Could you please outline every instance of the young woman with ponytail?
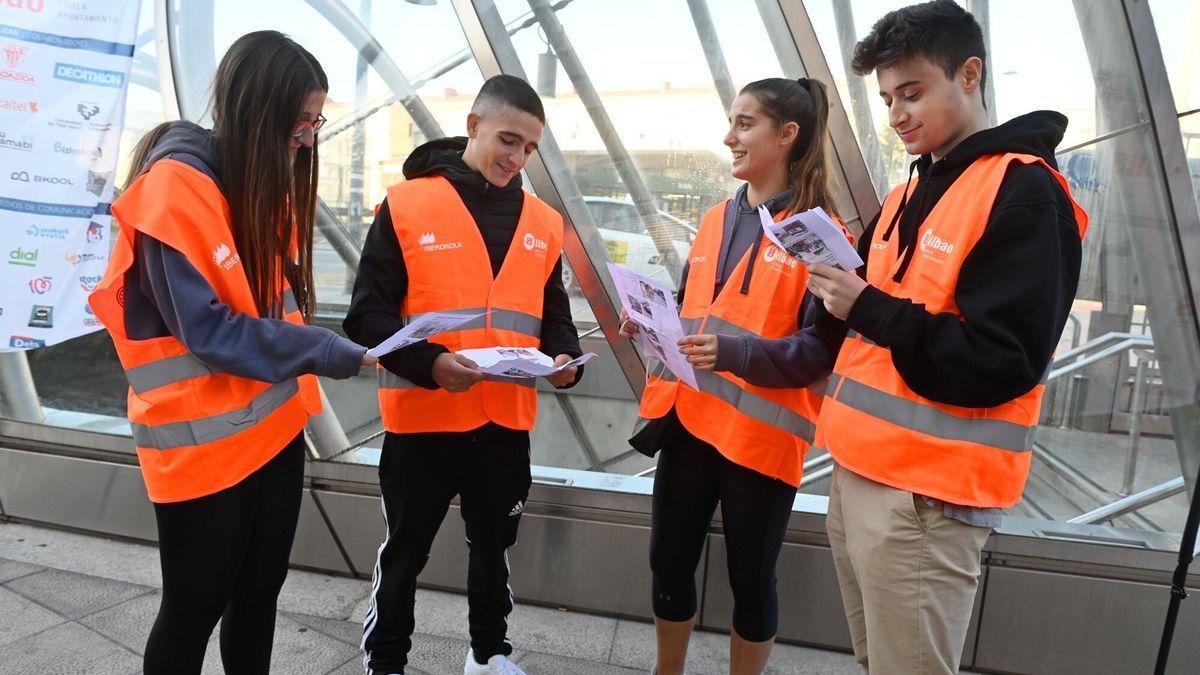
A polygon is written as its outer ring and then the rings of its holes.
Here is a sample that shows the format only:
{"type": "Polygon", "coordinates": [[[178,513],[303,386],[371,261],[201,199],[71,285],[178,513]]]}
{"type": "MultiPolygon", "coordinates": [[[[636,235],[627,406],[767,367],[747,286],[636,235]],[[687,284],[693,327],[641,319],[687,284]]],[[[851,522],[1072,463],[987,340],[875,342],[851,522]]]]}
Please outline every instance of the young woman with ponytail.
{"type": "MultiPolygon", "coordinates": [[[[730,652],[730,673],[759,674],[766,665],[778,627],[775,568],[817,416],[824,381],[831,370],[839,344],[824,344],[821,335],[839,335],[838,331],[818,331],[814,299],[806,290],[806,266],[763,238],[758,206],[765,206],[777,220],[818,206],[835,215],[826,170],[825,138],[828,103],[826,87],[815,80],[770,78],[747,84],[732,105],[725,143],[732,153],[732,176],[745,182],[734,195],[705,214],[683,272],[678,299],[685,332],[692,332],[678,346],[697,370],[697,389],[680,383],[660,365],[653,363],[639,412],[639,424],[652,431],[630,441],[636,446],[649,437],[653,446],[639,450],[661,450],[654,485],[650,559],[653,576],[653,605],[658,643],[657,674],[682,674],[697,605],[694,576],[717,503],[721,504],[729,576],[734,597],[730,652]]],[[[622,315],[622,335],[633,336],[639,328],[622,315]]]]}

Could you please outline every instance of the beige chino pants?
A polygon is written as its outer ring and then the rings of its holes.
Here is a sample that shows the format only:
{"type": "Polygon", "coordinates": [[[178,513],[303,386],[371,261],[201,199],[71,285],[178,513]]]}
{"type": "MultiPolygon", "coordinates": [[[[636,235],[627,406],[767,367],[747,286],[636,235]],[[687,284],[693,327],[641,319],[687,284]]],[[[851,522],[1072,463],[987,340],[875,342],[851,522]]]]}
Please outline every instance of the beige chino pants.
{"type": "Polygon", "coordinates": [[[942,505],[931,506],[920,496],[871,481],[835,465],[830,492],[827,529],[856,657],[874,675],[942,673],[957,674],[981,568],[980,556],[991,530],[972,526],[944,516],[942,505]]]}

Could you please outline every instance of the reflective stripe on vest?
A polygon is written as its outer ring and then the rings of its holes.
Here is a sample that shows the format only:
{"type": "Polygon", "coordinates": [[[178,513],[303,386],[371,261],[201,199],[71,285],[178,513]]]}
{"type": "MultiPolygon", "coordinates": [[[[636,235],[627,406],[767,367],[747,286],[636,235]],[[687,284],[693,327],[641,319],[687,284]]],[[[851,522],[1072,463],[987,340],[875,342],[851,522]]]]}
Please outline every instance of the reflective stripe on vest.
{"type": "MultiPolygon", "coordinates": [[[[876,482],[967,507],[1007,508],[1018,502],[1027,478],[1044,387],[1039,385],[1010,400],[991,407],[966,407],[936,402],[911,389],[895,366],[890,350],[853,331],[849,331],[834,368],[826,403],[821,410],[815,444],[827,449],[840,466],[876,482]]],[[[867,266],[867,281],[889,295],[921,305],[927,313],[962,315],[954,300],[961,268],[986,230],[997,195],[1011,165],[1042,165],[1070,200],[1081,240],[1087,230],[1088,216],[1071,196],[1066,179],[1035,156],[1016,154],[981,156],[949,187],[920,225],[923,234],[903,278],[896,279],[903,257],[898,239],[883,239],[883,231],[875,231],[867,266]]],[[[878,221],[889,222],[898,217],[904,188],[899,186],[885,198],[878,221]]]]}
{"type": "MultiPolygon", "coordinates": [[[[692,435],[714,446],[728,460],[762,474],[798,486],[803,473],[803,458],[816,434],[815,421],[821,405],[824,382],[817,382],[806,388],[774,388],[757,386],[733,374],[695,371],[696,389],[682,383],[652,359],[648,381],[639,406],[639,416],[644,419],[660,418],[674,410],[682,426],[692,435]]],[[[728,282],[718,291],[716,283],[717,265],[723,238],[728,201],[706,211],[688,257],[691,262],[680,312],[682,330],[688,334],[719,334],[761,339],[779,339],[796,333],[799,310],[806,294],[807,268],[769,242],[745,252],[728,275],[728,282]],[[737,279],[749,280],[745,289],[737,279]]]]}
{"type": "MultiPolygon", "coordinates": [[[[209,495],[234,485],[267,463],[304,428],[308,415],[321,411],[315,376],[305,375],[272,385],[209,367],[188,351],[187,346],[169,334],[149,340],[131,338],[127,329],[124,299],[126,274],[136,263],[136,237],[140,232],[183,254],[212,288],[217,298],[234,312],[255,318],[261,317],[235,247],[226,199],[211,177],[189,165],[169,158],[157,161],[112,204],[114,223],[119,225],[104,276],[88,299],[94,314],[109,331],[130,385],[127,413],[149,497],[155,503],[179,502],[209,495]]],[[[275,302],[271,313],[294,325],[304,324],[294,295],[282,276],[276,281],[285,293],[275,302]]]]}
{"type": "MultiPolygon", "coordinates": [[[[132,390],[138,394],[144,394],[161,387],[195,378],[216,374],[221,372],[203,363],[190,352],[154,361],[125,370],[125,375],[132,390]]],[[[286,290],[283,294],[283,314],[292,314],[300,311],[293,292],[286,290]]],[[[277,309],[280,303],[276,302],[272,306],[277,309]]]]}
{"type": "Polygon", "coordinates": [[[294,378],[272,385],[251,400],[246,407],[216,415],[187,421],[157,425],[131,424],[132,433],[137,447],[164,450],[201,445],[228,438],[263,420],[293,398],[299,391],[298,381],[294,378]]]}
{"type": "MultiPolygon", "coordinates": [[[[398,312],[405,323],[433,311],[481,315],[429,339],[451,351],[493,347],[538,347],[541,334],[544,288],[561,255],[562,222],[558,213],[532,195],[524,194],[517,228],[499,271],[494,274],[486,244],[475,220],[452,184],[439,175],[409,180],[388,189],[388,202],[398,244],[411,280],[398,312]]],[[[378,375],[381,416],[385,430],[394,433],[451,432],[469,430],[491,422],[511,429],[531,429],[536,419],[537,401],[536,380],[490,377],[459,394],[415,385],[380,366],[378,375]]]]}
{"type": "MultiPolygon", "coordinates": [[[[378,368],[378,381],[380,389],[399,390],[421,388],[408,380],[384,368],[378,368]]],[[[516,384],[525,387],[536,388],[536,380],[532,378],[514,378],[495,376],[489,376],[488,381],[516,384]]]]}
{"type": "Polygon", "coordinates": [[[962,418],[930,406],[884,392],[836,373],[829,378],[829,390],[833,399],[868,415],[904,428],[948,441],[964,441],[1015,452],[1027,452],[1031,451],[1034,428],[1008,421],[983,418],[962,418]]]}
{"type": "MultiPolygon", "coordinates": [[[[808,443],[812,443],[815,433],[815,424],[794,411],[759,396],[742,388],[732,381],[708,371],[696,371],[697,384],[700,391],[718,398],[747,416],[770,425],[799,438],[808,443]]],[[[667,382],[676,382],[676,376],[659,363],[662,374],[658,377],[667,382]]]]}
{"type": "MultiPolygon", "coordinates": [[[[542,318],[514,310],[494,309],[490,312],[491,329],[515,332],[537,338],[541,336],[542,318]]],[[[460,331],[482,329],[486,328],[489,317],[487,307],[438,312],[439,314],[480,315],[454,328],[454,331],[460,331]]],[[[400,317],[405,326],[429,313],[423,313],[400,317]]]]}

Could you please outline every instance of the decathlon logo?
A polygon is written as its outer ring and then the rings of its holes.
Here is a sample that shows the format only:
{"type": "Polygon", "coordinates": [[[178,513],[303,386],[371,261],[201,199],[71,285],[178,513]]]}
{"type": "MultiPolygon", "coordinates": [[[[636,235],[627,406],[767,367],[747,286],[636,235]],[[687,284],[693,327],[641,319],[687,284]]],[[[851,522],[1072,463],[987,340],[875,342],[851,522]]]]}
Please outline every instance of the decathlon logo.
{"type": "Polygon", "coordinates": [[[793,269],[797,268],[799,264],[797,260],[775,245],[771,244],[764,249],[763,258],[766,263],[779,263],[793,269]]]}
{"type": "Polygon", "coordinates": [[[213,256],[214,264],[226,270],[232,269],[240,260],[240,256],[232,251],[226,244],[221,243],[214,249],[213,256]]]}
{"type": "Polygon", "coordinates": [[[536,237],[531,233],[527,233],[524,235],[523,242],[524,248],[528,251],[532,251],[536,250],[540,253],[544,255],[548,248],[547,242],[536,237]]]}
{"type": "Polygon", "coordinates": [[[81,65],[57,62],[54,67],[54,78],[66,81],[111,88],[121,88],[124,83],[124,74],[119,72],[89,68],[81,65]]]}
{"type": "Polygon", "coordinates": [[[419,245],[425,253],[430,253],[449,250],[459,249],[464,246],[459,242],[436,243],[436,235],[430,231],[419,236],[418,241],[419,245]]]}
{"type": "Polygon", "coordinates": [[[953,254],[955,249],[955,245],[941,238],[934,231],[926,231],[922,236],[920,242],[920,250],[926,255],[936,260],[939,258],[953,254]],[[942,256],[936,255],[940,253],[944,255],[942,256]]]}

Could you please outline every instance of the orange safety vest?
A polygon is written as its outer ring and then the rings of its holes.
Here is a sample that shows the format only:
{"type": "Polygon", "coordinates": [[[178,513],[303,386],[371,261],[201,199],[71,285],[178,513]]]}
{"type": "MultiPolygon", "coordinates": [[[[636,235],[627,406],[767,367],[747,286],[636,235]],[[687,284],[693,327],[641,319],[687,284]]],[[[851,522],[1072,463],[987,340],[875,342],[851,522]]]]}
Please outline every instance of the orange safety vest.
{"type": "MultiPolygon", "coordinates": [[[[682,425],[696,437],[714,446],[728,460],[798,487],[801,480],[803,459],[811,444],[825,382],[794,389],[757,387],[728,372],[696,371],[698,390],[682,383],[656,359],[652,360],[638,415],[644,420],[661,418],[674,408],[682,425]]],[[[760,248],[747,294],[741,294],[741,284],[753,249],[746,252],[714,299],[718,258],[720,254],[726,209],[730,207],[728,201],[709,210],[703,217],[689,256],[689,269],[680,316],[684,331],[689,334],[747,335],[765,340],[785,337],[798,331],[798,312],[805,294],[808,275],[806,265],[765,239],[760,248]]]]}
{"type": "MultiPolygon", "coordinates": [[[[1030,465],[1033,432],[1038,422],[1044,383],[1006,403],[991,408],[972,408],[941,404],[918,395],[907,386],[893,364],[889,350],[852,331],[840,350],[818,423],[816,446],[826,448],[845,469],[877,482],[958,505],[1006,509],[1019,501],[1030,465]]],[[[955,291],[961,265],[985,231],[999,188],[1011,164],[1040,164],[1050,172],[1070,199],[1068,181],[1039,158],[1024,154],[997,154],[978,158],[949,188],[922,224],[923,236],[902,282],[892,279],[900,264],[899,236],[883,240],[884,224],[893,221],[899,211],[903,188],[894,189],[884,201],[872,242],[867,267],[867,282],[887,293],[923,306],[931,313],[960,313],[955,303],[955,291]]],[[[1081,239],[1087,229],[1088,215],[1071,199],[1081,239]]]]}
{"type": "MultiPolygon", "coordinates": [[[[105,275],[88,300],[96,316],[109,331],[129,383],[128,416],[149,498],[156,503],[177,502],[209,495],[236,484],[269,461],[304,428],[309,415],[321,412],[319,389],[313,374],[271,383],[220,372],[200,361],[174,335],[140,340],[128,337],[124,319],[125,276],[135,263],[135,235],[139,231],[184,254],[214,289],[218,298],[235,312],[260,318],[234,244],[228,203],[213,180],[197,169],[176,160],[162,158],[111,205],[120,229],[105,275]]],[[[304,324],[293,294],[284,280],[281,314],[290,323],[304,324]]]]}
{"type": "MultiPolygon", "coordinates": [[[[544,288],[561,255],[563,232],[562,217],[545,203],[526,192],[515,235],[498,275],[493,279],[490,259],[479,228],[453,186],[440,175],[404,181],[387,189],[387,202],[408,275],[408,289],[399,311],[404,321],[429,312],[458,312],[483,315],[455,329],[428,339],[452,351],[491,347],[540,347],[544,288]]],[[[464,432],[492,422],[511,429],[532,430],[537,412],[537,392],[534,379],[498,379],[477,383],[463,394],[422,388],[379,366],[379,400],[384,428],[391,433],[464,432]]]]}

